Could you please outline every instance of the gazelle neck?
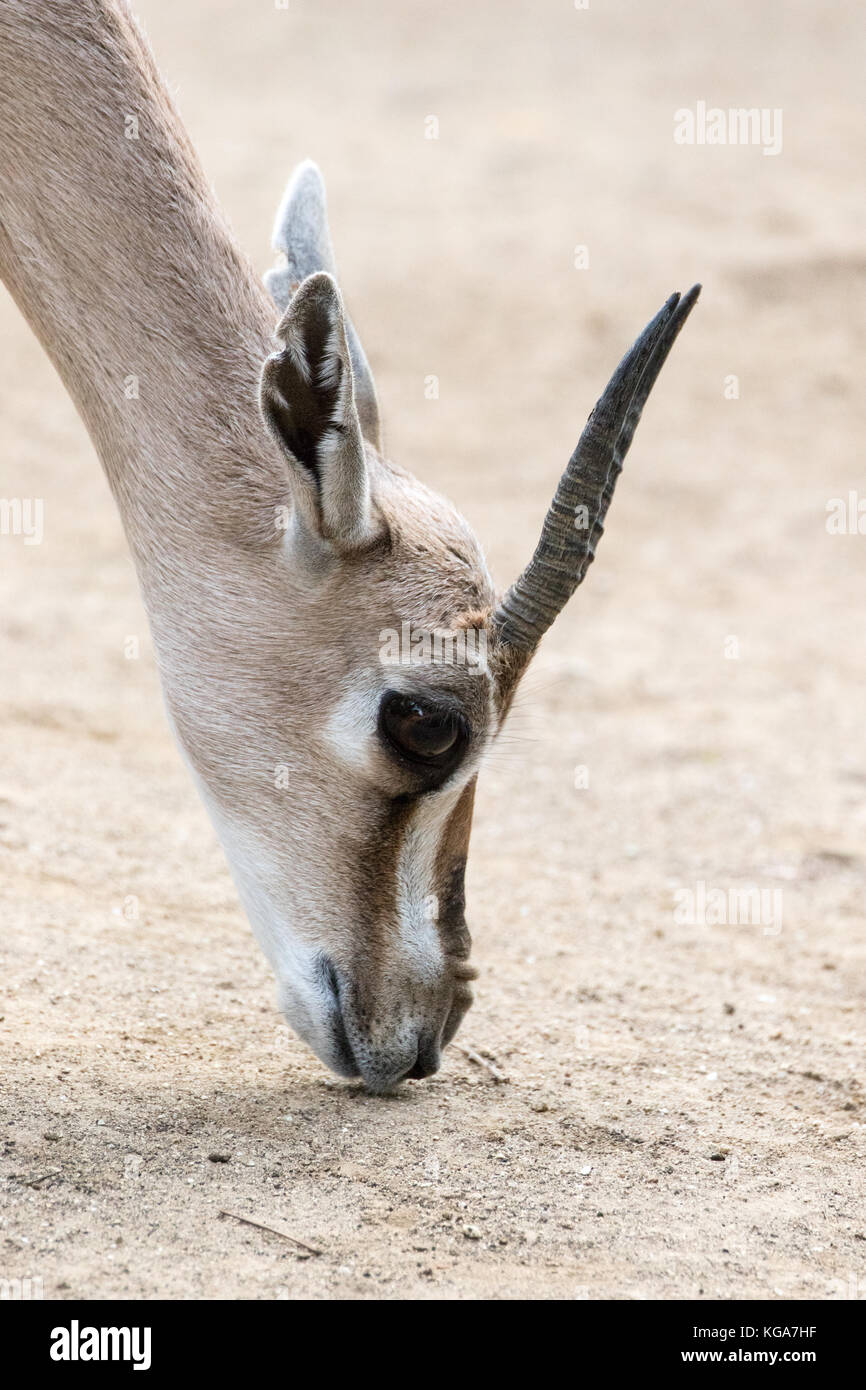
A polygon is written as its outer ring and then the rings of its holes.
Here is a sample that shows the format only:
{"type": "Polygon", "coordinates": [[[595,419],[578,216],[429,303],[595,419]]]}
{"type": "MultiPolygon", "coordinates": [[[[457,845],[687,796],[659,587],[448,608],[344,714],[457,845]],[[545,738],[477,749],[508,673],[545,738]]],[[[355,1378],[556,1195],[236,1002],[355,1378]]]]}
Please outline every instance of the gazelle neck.
{"type": "Polygon", "coordinates": [[[266,512],[280,501],[279,470],[262,467],[269,450],[257,411],[257,379],[276,317],[219,212],[141,35],[122,4],[109,0],[31,0],[0,4],[0,45],[3,55],[0,95],[0,274],[49,354],[87,426],[111,483],[141,575],[180,546],[189,557],[196,532],[225,529],[232,505],[244,493],[244,510],[266,512]]]}

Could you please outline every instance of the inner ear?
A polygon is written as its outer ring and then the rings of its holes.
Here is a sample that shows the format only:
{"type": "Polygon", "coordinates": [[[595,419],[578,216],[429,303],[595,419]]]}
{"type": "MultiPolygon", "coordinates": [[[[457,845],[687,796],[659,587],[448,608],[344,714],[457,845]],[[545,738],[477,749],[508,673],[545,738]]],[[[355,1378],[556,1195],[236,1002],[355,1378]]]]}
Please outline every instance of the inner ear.
{"type": "Polygon", "coordinates": [[[275,332],[281,347],[264,364],[259,392],[264,421],[289,463],[296,499],[305,519],[325,539],[353,548],[363,545],[371,536],[370,485],[358,414],[354,403],[353,380],[342,302],[335,282],[327,273],[315,273],[300,284],[275,332]]]}
{"type": "Polygon", "coordinates": [[[283,443],[298,461],[312,472],[320,482],[320,449],[323,438],[329,430],[341,435],[346,432],[339,407],[341,395],[345,393],[347,368],[341,356],[340,327],[320,301],[314,301],[302,324],[289,324],[279,373],[277,409],[283,443]]]}

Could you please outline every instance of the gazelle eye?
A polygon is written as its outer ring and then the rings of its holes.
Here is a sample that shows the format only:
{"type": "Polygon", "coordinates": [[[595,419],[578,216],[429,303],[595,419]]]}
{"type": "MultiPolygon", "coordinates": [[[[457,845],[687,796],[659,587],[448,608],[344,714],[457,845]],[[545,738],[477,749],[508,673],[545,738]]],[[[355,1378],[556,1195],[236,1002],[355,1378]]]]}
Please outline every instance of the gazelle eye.
{"type": "Polygon", "coordinates": [[[438,767],[451,761],[462,747],[466,737],[466,727],[456,711],[391,691],[384,697],[380,707],[379,723],[380,731],[385,739],[403,758],[422,765],[438,767]]]}

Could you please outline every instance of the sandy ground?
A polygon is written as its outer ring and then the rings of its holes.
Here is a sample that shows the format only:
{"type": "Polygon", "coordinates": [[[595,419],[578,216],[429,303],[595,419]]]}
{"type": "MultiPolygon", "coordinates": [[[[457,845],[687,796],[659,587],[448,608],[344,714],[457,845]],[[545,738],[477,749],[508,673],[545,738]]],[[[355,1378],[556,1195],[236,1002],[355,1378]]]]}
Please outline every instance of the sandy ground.
{"type": "Polygon", "coordinates": [[[528,559],[544,509],[590,406],[621,352],[671,289],[704,280],[704,296],[669,364],[639,432],[592,577],[544,645],[504,739],[482,776],[470,862],[469,906],[481,979],[458,1042],[493,1059],[505,1082],[452,1046],[440,1074],[383,1101],[333,1079],[280,1022],[269,974],[238,907],[225,864],[165,726],[145,621],[117,517],[88,439],[57,379],[8,298],[0,302],[2,495],[45,498],[44,544],[2,536],[0,741],[0,1278],[40,1278],[48,1297],[866,1297],[864,1026],[864,536],[828,534],[826,502],[864,485],[862,147],[863,10],[853,3],[600,3],[390,3],[140,0],[139,9],[209,173],[245,247],[264,270],[271,218],[291,163],[312,154],[326,171],[342,278],[377,374],[392,455],[454,498],[481,534],[501,583],[528,559]],[[697,103],[783,109],[783,152],[674,144],[673,111],[697,103]],[[775,890],[772,921],[723,925],[679,921],[677,891],[699,886],[775,890]],[[222,1210],[276,1227],[280,1235],[239,1223],[222,1210]],[[440,377],[439,400],[424,399],[428,375],[440,377]]]}

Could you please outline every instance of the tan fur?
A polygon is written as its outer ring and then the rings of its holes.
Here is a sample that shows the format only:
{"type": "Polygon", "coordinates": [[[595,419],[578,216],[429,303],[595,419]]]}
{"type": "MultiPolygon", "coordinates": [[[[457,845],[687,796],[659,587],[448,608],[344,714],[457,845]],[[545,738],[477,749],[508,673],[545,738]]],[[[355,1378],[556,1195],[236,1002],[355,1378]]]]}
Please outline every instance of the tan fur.
{"type": "Polygon", "coordinates": [[[472,722],[473,746],[452,790],[459,804],[444,820],[432,891],[447,899],[439,973],[419,971],[395,919],[395,865],[418,808],[406,798],[406,783],[368,729],[357,731],[363,755],[357,767],[340,758],[323,735],[330,711],[354,682],[386,683],[378,660],[379,632],[407,621],[424,628],[484,622],[496,600],[478,543],[450,505],[364,445],[375,528],[369,542],[345,553],[300,523],[281,530],[275,518],[293,510],[298,492],[285,458],[263,427],[257,404],[259,376],[273,344],[276,313],[232,239],[126,5],[106,0],[0,0],[0,273],[55,364],[88,427],[120,509],[151,621],[165,697],[175,731],[226,847],[242,898],[278,975],[286,1014],[326,1061],[340,1069],[315,975],[316,961],[326,954],[349,981],[343,1002],[355,1054],[370,1085],[387,1086],[411,1067],[416,1035],[451,1036],[469,1000],[461,884],[478,760],[497,729],[502,696],[488,676],[446,665],[410,677],[456,697],[472,722]],[[127,399],[124,381],[137,377],[139,398],[127,399]],[[138,121],[138,140],[124,137],[128,117],[138,121]]]}

